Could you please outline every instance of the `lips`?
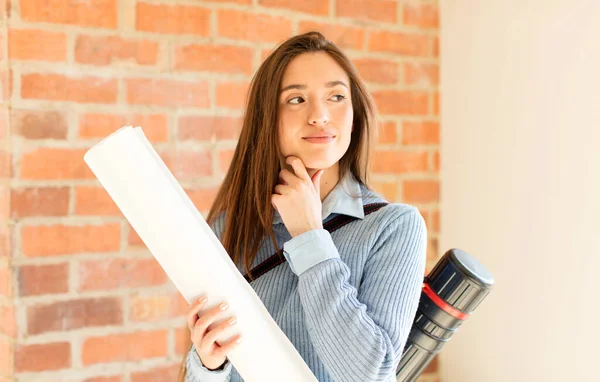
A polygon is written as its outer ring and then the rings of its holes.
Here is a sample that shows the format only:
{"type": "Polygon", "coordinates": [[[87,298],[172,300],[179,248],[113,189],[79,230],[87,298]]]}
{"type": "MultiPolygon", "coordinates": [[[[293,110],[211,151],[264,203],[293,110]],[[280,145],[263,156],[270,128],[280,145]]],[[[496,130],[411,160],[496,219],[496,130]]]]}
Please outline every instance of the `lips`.
{"type": "Polygon", "coordinates": [[[322,134],[317,134],[309,136],[303,137],[303,139],[321,138],[335,138],[335,135],[333,134],[326,134],[320,133],[322,134]]]}

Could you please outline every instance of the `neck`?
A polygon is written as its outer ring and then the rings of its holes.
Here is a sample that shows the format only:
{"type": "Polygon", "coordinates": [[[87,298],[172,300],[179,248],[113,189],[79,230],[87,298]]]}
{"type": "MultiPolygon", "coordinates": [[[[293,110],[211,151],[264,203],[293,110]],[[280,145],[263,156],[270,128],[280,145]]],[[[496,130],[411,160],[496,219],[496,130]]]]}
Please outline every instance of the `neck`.
{"type": "MultiPolygon", "coordinates": [[[[320,196],[322,202],[335,187],[339,181],[339,164],[337,163],[333,166],[327,168],[322,176],[320,183],[320,196]]],[[[319,169],[307,169],[308,174],[312,177],[319,169]]]]}

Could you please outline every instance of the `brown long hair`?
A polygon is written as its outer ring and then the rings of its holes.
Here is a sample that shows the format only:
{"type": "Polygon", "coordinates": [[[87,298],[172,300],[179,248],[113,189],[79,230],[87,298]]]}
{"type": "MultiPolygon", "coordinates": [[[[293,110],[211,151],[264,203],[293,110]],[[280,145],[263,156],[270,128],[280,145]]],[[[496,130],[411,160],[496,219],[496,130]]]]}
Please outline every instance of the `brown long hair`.
{"type": "MultiPolygon", "coordinates": [[[[235,213],[226,215],[221,241],[235,265],[243,265],[247,273],[252,277],[250,269],[262,243],[267,237],[277,246],[272,226],[274,208],[271,203],[271,196],[277,183],[280,170],[278,132],[278,105],[279,91],[284,73],[289,63],[298,55],[311,52],[327,52],[349,76],[353,114],[353,128],[349,148],[339,162],[340,177],[350,171],[357,181],[370,189],[368,176],[370,167],[372,146],[375,141],[379,123],[374,103],[364,84],[350,60],[330,41],[318,32],[308,32],[288,39],[266,58],[254,76],[250,85],[240,137],[229,168],[206,220],[211,225],[222,212],[231,211],[235,213]]],[[[179,380],[183,382],[185,375],[185,354],[179,380]]]]}

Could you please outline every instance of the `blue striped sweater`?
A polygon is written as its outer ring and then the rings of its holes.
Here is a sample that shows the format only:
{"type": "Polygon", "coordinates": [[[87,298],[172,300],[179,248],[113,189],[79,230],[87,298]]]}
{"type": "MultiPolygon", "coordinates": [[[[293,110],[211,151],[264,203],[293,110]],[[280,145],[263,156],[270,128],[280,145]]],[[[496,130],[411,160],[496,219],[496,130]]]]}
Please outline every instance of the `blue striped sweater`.
{"type": "MultiPolygon", "coordinates": [[[[273,318],[290,340],[320,382],[345,382],[396,381],[395,372],[416,313],[425,269],[427,234],[424,221],[416,207],[394,202],[365,217],[362,205],[386,201],[380,196],[359,183],[350,174],[342,179],[323,201],[323,218],[324,223],[339,214],[355,216],[360,219],[331,233],[325,230],[312,230],[292,239],[276,211],[273,226],[278,246],[283,246],[287,261],[251,283],[253,288],[273,318]]],[[[192,344],[186,360],[187,371],[186,382],[237,382],[243,380],[228,360],[223,370],[211,371],[204,368],[192,344]]],[[[271,240],[265,240],[254,262],[255,266],[276,252],[271,240]]],[[[224,214],[220,214],[213,226],[214,232],[220,239],[224,224],[224,214]]]]}

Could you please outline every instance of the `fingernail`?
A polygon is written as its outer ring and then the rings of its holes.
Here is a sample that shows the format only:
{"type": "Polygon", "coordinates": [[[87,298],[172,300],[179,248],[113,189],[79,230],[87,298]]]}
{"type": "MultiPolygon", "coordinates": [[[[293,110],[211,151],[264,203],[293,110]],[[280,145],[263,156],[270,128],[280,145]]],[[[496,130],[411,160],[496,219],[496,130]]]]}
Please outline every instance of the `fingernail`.
{"type": "Polygon", "coordinates": [[[228,304],[224,302],[225,303],[221,303],[219,306],[221,310],[226,310],[228,308],[228,304]]]}
{"type": "Polygon", "coordinates": [[[207,301],[207,297],[202,297],[197,301],[200,301],[198,302],[202,304],[205,303],[207,301]]]}
{"type": "Polygon", "coordinates": [[[237,321],[236,317],[233,317],[228,320],[228,321],[230,325],[232,325],[236,323],[237,321]]]}
{"type": "Polygon", "coordinates": [[[242,342],[243,338],[241,335],[236,341],[237,344],[238,342],[238,344],[242,342]]]}

